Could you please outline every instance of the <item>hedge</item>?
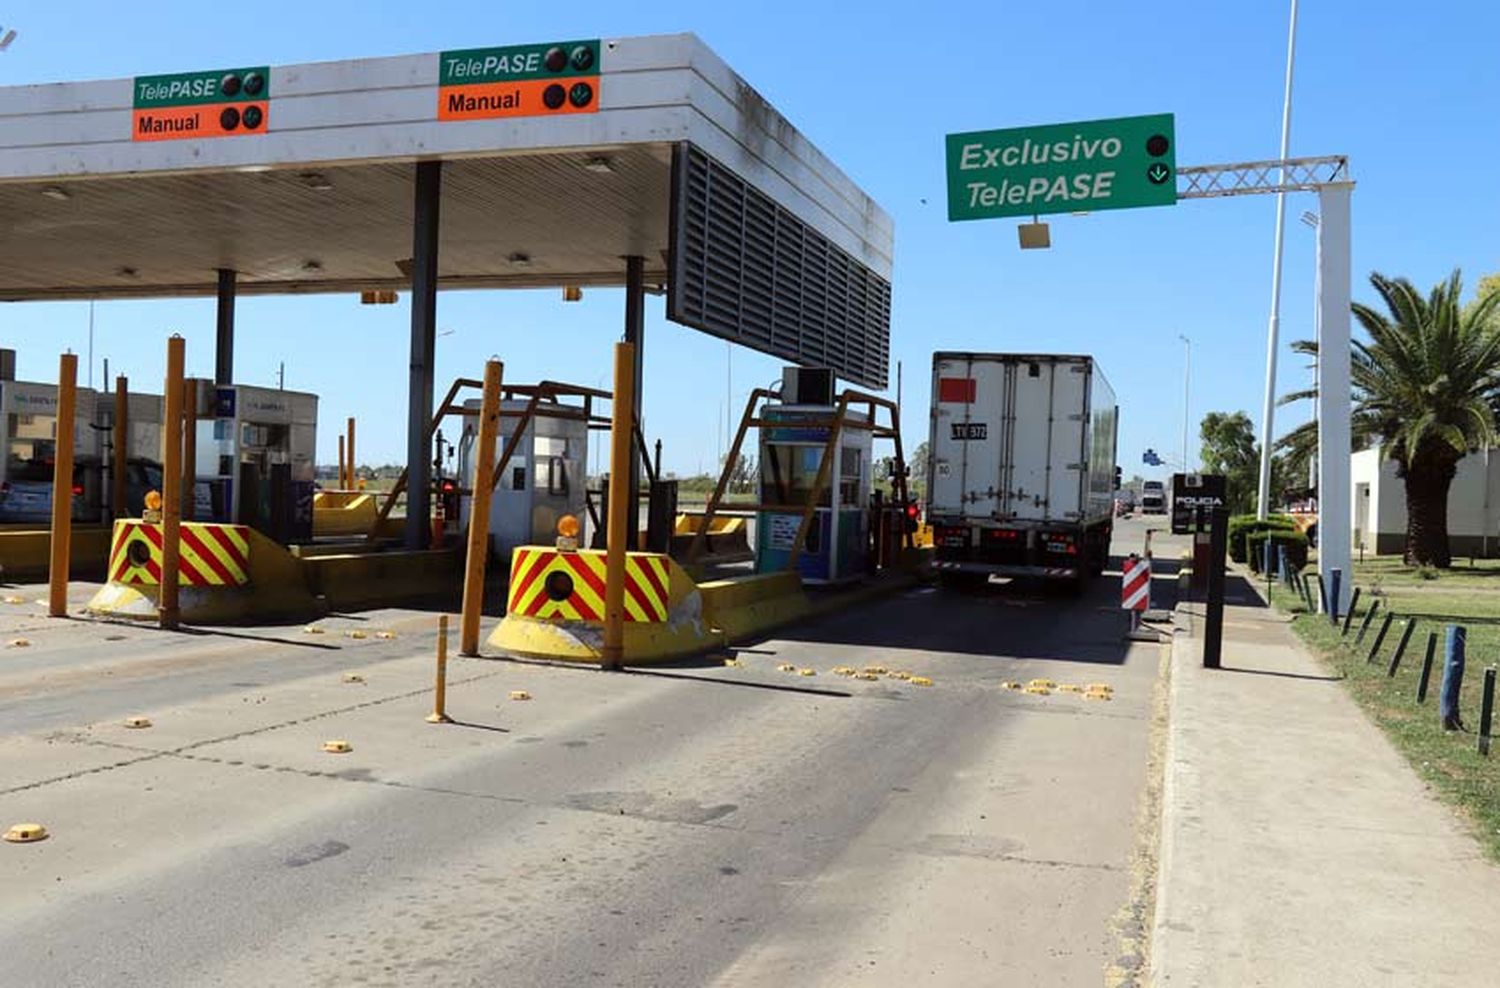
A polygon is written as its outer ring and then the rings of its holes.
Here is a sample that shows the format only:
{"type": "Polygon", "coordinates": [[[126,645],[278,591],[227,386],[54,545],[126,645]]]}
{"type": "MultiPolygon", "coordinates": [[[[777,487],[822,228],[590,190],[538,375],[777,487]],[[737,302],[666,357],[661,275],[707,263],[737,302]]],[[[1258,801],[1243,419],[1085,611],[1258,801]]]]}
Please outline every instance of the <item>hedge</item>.
{"type": "Polygon", "coordinates": [[[1269,539],[1274,545],[1285,547],[1287,563],[1294,571],[1299,572],[1307,566],[1309,546],[1306,534],[1293,530],[1263,530],[1250,533],[1246,541],[1249,552],[1249,565],[1254,572],[1260,572],[1264,561],[1265,545],[1269,539]]]}
{"type": "Polygon", "coordinates": [[[1263,522],[1251,514],[1231,516],[1228,526],[1228,553],[1235,562],[1244,563],[1249,562],[1248,556],[1247,539],[1252,533],[1271,531],[1291,532],[1296,530],[1295,522],[1287,515],[1271,515],[1263,522]]]}

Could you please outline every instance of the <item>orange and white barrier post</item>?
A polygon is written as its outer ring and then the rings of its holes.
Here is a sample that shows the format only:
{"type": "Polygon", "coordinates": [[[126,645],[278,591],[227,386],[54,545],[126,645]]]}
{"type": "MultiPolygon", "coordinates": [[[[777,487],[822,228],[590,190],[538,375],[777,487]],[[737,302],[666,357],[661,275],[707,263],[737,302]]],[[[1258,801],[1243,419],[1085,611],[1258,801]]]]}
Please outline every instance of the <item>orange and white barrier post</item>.
{"type": "Polygon", "coordinates": [[[1131,613],[1131,632],[1138,630],[1141,614],[1150,608],[1151,561],[1149,557],[1143,558],[1133,554],[1126,559],[1123,567],[1121,607],[1131,613]]]}

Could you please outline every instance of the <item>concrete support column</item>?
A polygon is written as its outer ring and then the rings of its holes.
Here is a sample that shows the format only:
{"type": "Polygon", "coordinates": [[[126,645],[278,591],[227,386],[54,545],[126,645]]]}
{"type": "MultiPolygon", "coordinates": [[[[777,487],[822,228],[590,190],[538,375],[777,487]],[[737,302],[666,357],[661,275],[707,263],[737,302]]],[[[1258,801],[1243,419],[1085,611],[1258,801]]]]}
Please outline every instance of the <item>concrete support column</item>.
{"type": "Polygon", "coordinates": [[[227,386],[233,383],[234,333],[234,323],[236,300],[236,271],[228,269],[218,269],[215,365],[215,385],[227,386]]]}
{"type": "MultiPolygon", "coordinates": [[[[624,342],[631,344],[634,405],[634,423],[631,428],[628,479],[628,504],[625,531],[628,537],[627,546],[632,552],[639,547],[638,533],[640,526],[640,480],[642,459],[644,452],[640,445],[640,436],[644,431],[635,427],[643,421],[640,412],[643,378],[644,338],[644,259],[639,256],[627,256],[624,342]]],[[[612,486],[617,478],[611,476],[612,486]]]]}
{"type": "Polygon", "coordinates": [[[428,435],[433,412],[439,229],[442,161],[423,161],[416,164],[413,235],[409,385],[408,403],[407,512],[404,530],[404,547],[413,550],[425,548],[430,540],[431,474],[428,435]]]}
{"type": "Polygon", "coordinates": [[[1318,543],[1319,571],[1325,586],[1334,587],[1330,571],[1337,569],[1343,574],[1337,603],[1329,601],[1335,613],[1345,613],[1354,579],[1351,568],[1351,211],[1352,182],[1320,187],[1319,191],[1320,211],[1317,245],[1320,351],[1317,365],[1318,407],[1318,543]]]}

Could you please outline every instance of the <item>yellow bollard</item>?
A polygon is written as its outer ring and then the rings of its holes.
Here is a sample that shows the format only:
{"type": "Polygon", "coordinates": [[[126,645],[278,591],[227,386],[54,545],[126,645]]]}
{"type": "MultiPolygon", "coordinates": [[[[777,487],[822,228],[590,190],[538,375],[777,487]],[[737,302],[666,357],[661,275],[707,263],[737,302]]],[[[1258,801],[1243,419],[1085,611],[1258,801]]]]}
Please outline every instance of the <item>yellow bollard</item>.
{"type": "MultiPolygon", "coordinates": [[[[478,428],[475,476],[469,520],[466,566],[461,618],[460,654],[471,657],[479,655],[479,638],[486,568],[489,552],[489,519],[493,485],[496,439],[499,423],[503,364],[496,360],[488,360],[485,367],[482,400],[478,428]]],[[[441,512],[442,497],[439,493],[437,503],[441,512]]]]}
{"type": "Polygon", "coordinates": [[[187,379],[184,383],[183,426],[182,518],[189,521],[196,521],[196,452],[197,410],[199,389],[197,379],[187,379]]]}
{"type": "Polygon", "coordinates": [[[356,485],[355,431],[355,417],[347,417],[347,423],[346,427],[347,433],[346,447],[347,467],[349,482],[349,488],[353,489],[356,485]]]}
{"type": "Polygon", "coordinates": [[[71,543],[71,524],[76,396],[77,355],[66,353],[60,357],[58,402],[55,435],[55,455],[52,500],[49,576],[49,616],[65,617],[67,613],[67,598],[71,543]]]}
{"type": "Polygon", "coordinates": [[[162,427],[163,444],[162,499],[162,558],[159,603],[159,626],[165,629],[177,629],[180,620],[179,599],[180,530],[182,463],[183,375],[186,343],[179,334],[168,339],[164,408],[162,427]]]}
{"type": "Polygon", "coordinates": [[[126,376],[117,376],[114,400],[114,421],[112,433],[113,455],[111,478],[111,519],[126,518],[126,476],[129,438],[128,383],[126,376]]]}
{"type": "Polygon", "coordinates": [[[636,527],[630,522],[629,512],[637,507],[630,504],[630,476],[635,467],[632,458],[632,436],[635,418],[634,344],[618,343],[615,347],[614,388],[612,399],[611,445],[606,556],[605,613],[602,665],[607,669],[619,669],[623,661],[624,593],[626,555],[629,532],[636,527]]]}
{"type": "Polygon", "coordinates": [[[434,712],[426,717],[428,723],[452,723],[445,711],[448,622],[448,614],[439,615],[438,636],[436,658],[436,674],[434,712]]]}

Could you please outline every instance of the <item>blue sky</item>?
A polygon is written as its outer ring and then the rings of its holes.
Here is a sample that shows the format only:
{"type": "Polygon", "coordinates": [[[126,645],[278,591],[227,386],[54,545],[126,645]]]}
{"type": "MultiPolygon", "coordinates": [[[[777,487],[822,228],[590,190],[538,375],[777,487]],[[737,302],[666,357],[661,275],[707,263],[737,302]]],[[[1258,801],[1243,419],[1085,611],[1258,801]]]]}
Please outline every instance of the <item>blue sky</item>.
{"type": "MultiPolygon", "coordinates": [[[[925,438],[930,354],[937,349],[1065,351],[1096,354],[1122,400],[1120,462],[1134,473],[1147,446],[1175,455],[1182,429],[1183,332],[1193,339],[1192,430],[1206,410],[1260,412],[1274,217],[1272,196],[1188,202],[1171,207],[1052,217],[1052,250],[1019,252],[1013,220],[948,224],[944,207],[943,134],[958,131],[1161,112],[1175,112],[1179,166],[1273,158],[1278,148],[1287,3],[942,3],[651,3],[500,4],[432,1],[391,6],[324,0],[316,4],[263,1],[252,4],[0,4],[0,23],[22,33],[0,60],[0,85],[116,77],[254,63],[279,64],[579,37],[695,31],[894,216],[897,231],[892,356],[903,363],[907,443],[925,438]]],[[[1353,198],[1355,297],[1372,269],[1431,284],[1459,265],[1470,283],[1500,267],[1500,200],[1493,183],[1500,144],[1492,126],[1500,65],[1492,55],[1500,14],[1494,4],[1345,1],[1302,4],[1291,154],[1349,154],[1358,185],[1353,198]]],[[[272,384],[284,360],[287,386],[322,395],[321,460],[333,460],[337,422],[357,416],[363,462],[397,461],[403,456],[408,314],[405,294],[399,307],[361,307],[349,296],[240,300],[236,368],[240,382],[272,384]]],[[[439,387],[498,354],[512,382],[550,377],[607,383],[610,344],[621,332],[621,293],[589,289],[582,304],[562,305],[557,292],[452,292],[439,297],[439,387]]],[[[645,418],[649,437],[664,439],[666,467],[683,473],[712,467],[722,448],[727,344],[665,321],[663,300],[648,299],[645,418]]],[[[187,338],[189,372],[212,375],[213,303],[198,301],[103,302],[96,307],[95,385],[102,357],[145,389],[160,389],[165,337],[176,330],[187,338]]],[[[0,306],[0,344],[18,349],[21,378],[50,379],[61,349],[86,350],[86,303],[0,306]]],[[[1284,341],[1311,335],[1314,233],[1295,221],[1315,197],[1290,196],[1282,322],[1284,341]]],[[[778,361],[738,348],[731,359],[735,415],[748,388],[777,377],[778,361]]],[[[1283,349],[1280,391],[1305,385],[1310,372],[1283,349]]],[[[1307,408],[1281,410],[1277,431],[1307,419],[1307,408]]]]}

